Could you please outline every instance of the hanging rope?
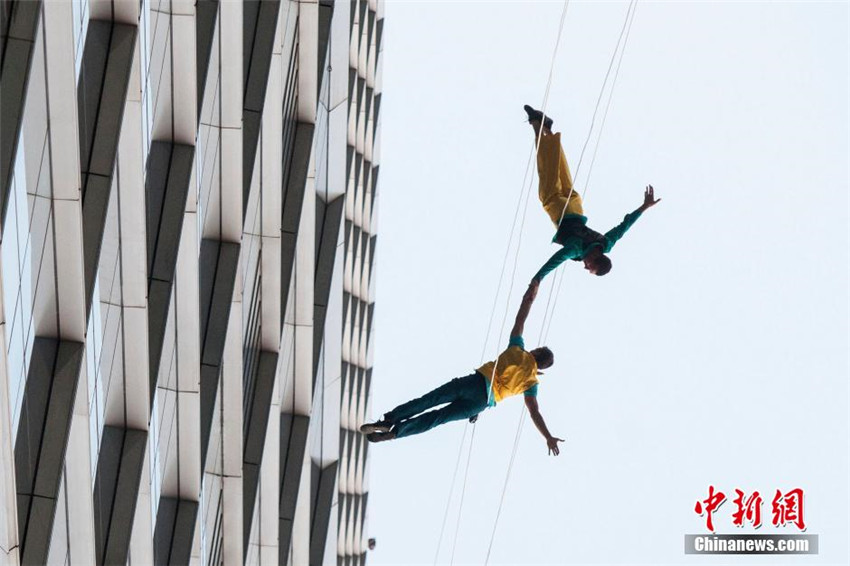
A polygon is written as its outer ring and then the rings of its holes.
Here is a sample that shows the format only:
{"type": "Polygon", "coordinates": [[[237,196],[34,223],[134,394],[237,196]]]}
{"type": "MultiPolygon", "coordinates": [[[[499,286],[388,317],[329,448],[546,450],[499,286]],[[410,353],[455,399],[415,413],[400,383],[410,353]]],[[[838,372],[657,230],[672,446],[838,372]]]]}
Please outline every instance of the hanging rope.
{"type": "MultiPolygon", "coordinates": [[[[584,200],[590,185],[589,185],[606,120],[613,98],[614,91],[619,74],[622,61],[628,41],[637,5],[637,0],[633,0],[630,4],[626,17],[623,29],[618,40],[617,48],[615,48],[614,55],[616,55],[622,39],[622,49],[619,50],[619,55],[608,99],[603,114],[602,120],[585,182],[585,187],[582,193],[582,199],[584,200]]],[[[560,290],[564,277],[564,270],[561,270],[557,275],[555,284],[556,290],[551,314],[545,332],[543,340],[547,339],[557,304],[557,300],[560,294],[560,290]]],[[[604,82],[600,93],[600,97],[597,102],[597,110],[601,99],[605,86],[604,82]]],[[[587,139],[589,140],[592,129],[592,123],[590,132],[589,130],[587,139]]],[[[580,168],[581,162],[578,163],[580,168]]]]}
{"type": "MultiPolygon", "coordinates": [[[[587,137],[581,151],[576,171],[576,179],[579,174],[587,146],[592,135],[599,109],[615,60],[617,63],[590,165],[582,196],[586,194],[616,84],[634,16],[637,0],[632,0],[628,7],[626,17],[608,67],[595,107],[587,137]]],[[[519,254],[530,195],[531,182],[525,189],[532,158],[537,156],[542,133],[541,127],[534,145],[534,151],[530,154],[523,180],[523,186],[509,236],[507,248],[503,260],[493,308],[488,323],[482,355],[482,361],[486,352],[499,294],[501,290],[518,218],[520,218],[518,238],[507,296],[511,294],[515,281],[519,254]]],[[[486,556],[485,565],[489,563],[512,469],[515,461],[526,413],[524,406],[520,416],[515,437],[486,556]]],[[[550,289],[540,334],[539,342],[543,343],[548,336],[560,292],[563,277],[556,274],[557,284],[553,284],[550,289]]],[[[545,119],[555,62],[561,38],[569,0],[565,0],[542,107],[543,119],[545,119]]],[[[453,565],[460,524],[475,432],[473,427],[468,452],[457,522],[452,546],[451,561],[453,565]]],[[[460,448],[435,556],[435,565],[438,560],[440,548],[445,529],[451,500],[461,460],[466,432],[465,428],[460,448]]],[[[510,306],[507,302],[500,327],[503,335],[510,306]]],[[[498,362],[497,356],[490,382],[491,396],[498,362]]],[[[567,208],[566,202],[561,215],[562,220],[567,208]]],[[[567,199],[567,204],[573,190],[572,186],[567,199]]]]}
{"type": "MultiPolygon", "coordinates": [[[[503,334],[508,314],[509,305],[509,298],[513,289],[517,271],[519,251],[521,247],[522,237],[526,216],[530,191],[526,188],[532,161],[536,157],[539,150],[540,134],[539,134],[529,155],[514,216],[497,286],[496,293],[487,328],[481,358],[483,363],[485,358],[491,330],[497,308],[499,294],[503,284],[518,219],[520,220],[516,247],[505,309],[500,328],[503,334]],[[522,205],[525,198],[525,206],[522,205]]],[[[541,110],[544,116],[547,108],[558,50],[563,33],[563,29],[570,0],[565,0],[559,24],[558,32],[552,56],[548,78],[541,110]]],[[[458,514],[451,554],[451,563],[453,565],[460,522],[462,515],[465,491],[475,434],[474,425],[470,440],[467,461],[458,514]]],[[[435,554],[434,564],[437,564],[451,501],[454,483],[453,479],[435,554]]],[[[493,384],[498,362],[497,356],[491,377],[488,398],[493,395],[493,384]]],[[[461,459],[460,454],[464,448],[462,442],[453,477],[456,478],[461,459]]],[[[464,438],[466,433],[467,424],[464,430],[464,438]]]]}
{"type": "MultiPolygon", "coordinates": [[[[623,26],[599,95],[594,115],[576,172],[577,176],[584,152],[592,133],[596,115],[615,59],[617,60],[617,66],[597,139],[596,146],[588,175],[589,180],[605,121],[613,96],[614,88],[631,28],[631,22],[633,21],[637,0],[632,0],[629,5],[623,26]],[[620,56],[616,59],[618,51],[620,56]]],[[[521,413],[501,494],[484,564],[486,566],[489,562],[506,493],[508,484],[518,448],[526,413],[525,406],[521,413]]],[[[544,313],[544,323],[541,328],[540,343],[544,342],[547,337],[560,291],[560,283],[564,280],[561,276],[555,293],[550,293],[547,303],[547,312],[549,303],[552,302],[552,313],[544,313]],[[554,301],[551,300],[554,294],[554,301]],[[548,317],[548,326],[546,322],[548,317]]],[[[561,221],[566,210],[566,203],[561,215],[561,221]]],[[[573,191],[571,187],[567,202],[573,191]]],[[[588,188],[586,183],[584,193],[588,188]]]]}
{"type": "Polygon", "coordinates": [[[444,534],[449,512],[450,504],[454,490],[461,458],[463,454],[463,449],[468,426],[465,426],[458,452],[456,464],[450,487],[448,500],[441,527],[437,547],[434,558],[435,566],[438,562],[441,543],[444,534]]]}

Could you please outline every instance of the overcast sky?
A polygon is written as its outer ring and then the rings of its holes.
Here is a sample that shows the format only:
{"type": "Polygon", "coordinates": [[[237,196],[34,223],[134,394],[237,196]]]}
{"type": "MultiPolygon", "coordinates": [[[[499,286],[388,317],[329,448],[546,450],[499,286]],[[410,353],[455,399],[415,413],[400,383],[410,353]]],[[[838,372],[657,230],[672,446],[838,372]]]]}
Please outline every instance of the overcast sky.
{"type": "MultiPolygon", "coordinates": [[[[653,183],[662,202],[643,216],[612,252],[613,270],[604,279],[591,276],[569,261],[547,342],[556,356],[540,387],[540,408],[553,434],[567,439],[558,458],[547,456],[544,439],[526,422],[498,528],[490,564],[846,564],[850,561],[848,359],[848,183],[848,2],[739,2],[713,3],[640,1],[584,205],[590,227],[605,232],[641,203],[644,184],[653,183]],[[804,488],[806,532],[821,537],[818,557],[684,556],[684,534],[707,532],[693,509],[711,484],[730,495],[736,488],[765,494],[761,535],[798,531],[771,526],[770,500],[776,489],[804,488]]],[[[562,6],[561,2],[404,2],[388,0],[385,21],[375,356],[372,416],[477,368],[532,140],[521,106],[541,104],[562,6]]],[[[371,447],[368,533],[378,541],[368,560],[374,565],[432,564],[465,424],[453,423],[418,436],[371,447]]],[[[573,2],[569,8],[548,106],[574,171],[600,89],[628,3],[573,2]]],[[[522,404],[512,397],[479,418],[459,527],[456,491],[438,562],[448,564],[456,531],[455,565],[484,563],[522,404]]],[[[512,319],[527,281],[553,251],[553,227],[537,201],[535,177],[509,311],[512,319]]],[[[548,276],[525,330],[527,347],[536,347],[552,281],[548,276]]],[[[734,533],[732,496],[715,517],[717,533],[734,533]]],[[[492,359],[507,341],[506,331],[486,349],[492,359]]],[[[497,323],[506,312],[503,300],[496,306],[497,323]]]]}

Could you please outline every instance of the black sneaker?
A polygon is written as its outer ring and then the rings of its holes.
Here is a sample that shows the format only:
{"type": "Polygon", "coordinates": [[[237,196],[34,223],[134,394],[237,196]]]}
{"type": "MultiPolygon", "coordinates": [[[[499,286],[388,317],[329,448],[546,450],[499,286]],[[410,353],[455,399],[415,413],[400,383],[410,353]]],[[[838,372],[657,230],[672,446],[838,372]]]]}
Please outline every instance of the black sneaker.
{"type": "Polygon", "coordinates": [[[367,435],[367,441],[374,443],[392,440],[398,437],[396,431],[390,431],[383,433],[374,432],[367,435]]]}
{"type": "MultiPolygon", "coordinates": [[[[543,113],[540,111],[535,109],[528,105],[524,105],[524,109],[527,114],[529,122],[536,121],[540,121],[543,117],[543,113]]],[[[552,118],[547,115],[544,121],[543,120],[544,127],[551,129],[553,122],[552,118]]]]}
{"type": "Polygon", "coordinates": [[[366,423],[360,427],[360,431],[365,434],[378,433],[388,433],[394,424],[382,419],[373,423],[366,423]]]}

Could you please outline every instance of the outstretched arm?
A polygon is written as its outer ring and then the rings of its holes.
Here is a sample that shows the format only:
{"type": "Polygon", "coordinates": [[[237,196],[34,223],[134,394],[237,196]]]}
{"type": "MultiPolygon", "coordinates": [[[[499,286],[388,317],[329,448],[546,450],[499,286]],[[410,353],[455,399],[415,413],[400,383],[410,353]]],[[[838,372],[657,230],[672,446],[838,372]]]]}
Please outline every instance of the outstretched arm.
{"type": "Polygon", "coordinates": [[[540,282],[544,277],[564,262],[577,256],[575,250],[563,247],[555,252],[551,257],[540,269],[533,277],[532,281],[540,282]]]}
{"type": "Polygon", "coordinates": [[[645,188],[644,200],[643,204],[632,212],[626,215],[623,221],[617,226],[606,233],[605,236],[609,243],[608,250],[616,243],[636,221],[641,215],[645,211],[658,203],[661,199],[654,199],[654,189],[650,184],[645,188]]]}
{"type": "Polygon", "coordinates": [[[559,455],[558,442],[563,442],[563,439],[555,437],[550,433],[540,412],[536,397],[530,396],[525,396],[525,403],[532,420],[537,428],[546,440],[547,446],[550,454],[559,455]]]}
{"type": "Polygon", "coordinates": [[[524,324],[530,312],[531,305],[536,297],[539,286],[539,281],[532,280],[528,288],[523,297],[520,307],[516,316],[515,323],[511,331],[510,336],[511,338],[523,336],[524,324]]]}

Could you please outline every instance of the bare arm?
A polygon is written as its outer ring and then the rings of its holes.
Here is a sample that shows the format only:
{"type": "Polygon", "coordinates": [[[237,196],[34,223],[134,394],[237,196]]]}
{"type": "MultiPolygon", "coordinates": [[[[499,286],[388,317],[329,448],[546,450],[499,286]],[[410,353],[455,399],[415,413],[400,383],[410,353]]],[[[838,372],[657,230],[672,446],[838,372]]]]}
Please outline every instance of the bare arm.
{"type": "Polygon", "coordinates": [[[559,455],[559,449],[557,443],[565,440],[552,436],[548,429],[540,412],[536,397],[530,396],[525,396],[525,403],[532,420],[537,428],[544,437],[548,446],[549,454],[559,455]]]}
{"type": "Polygon", "coordinates": [[[523,297],[520,307],[516,316],[515,323],[511,331],[510,338],[522,336],[524,328],[524,324],[530,312],[531,306],[536,297],[539,286],[539,281],[533,279],[523,297]]]}

